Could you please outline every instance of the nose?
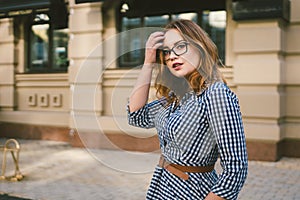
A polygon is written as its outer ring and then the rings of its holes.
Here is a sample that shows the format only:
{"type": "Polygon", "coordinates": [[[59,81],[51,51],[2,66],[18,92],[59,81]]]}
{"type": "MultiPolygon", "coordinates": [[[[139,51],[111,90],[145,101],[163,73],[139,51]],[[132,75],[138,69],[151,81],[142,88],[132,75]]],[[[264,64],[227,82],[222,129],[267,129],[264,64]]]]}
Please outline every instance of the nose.
{"type": "Polygon", "coordinates": [[[170,52],[170,58],[169,56],[170,60],[173,60],[178,57],[172,49],[170,52]]]}

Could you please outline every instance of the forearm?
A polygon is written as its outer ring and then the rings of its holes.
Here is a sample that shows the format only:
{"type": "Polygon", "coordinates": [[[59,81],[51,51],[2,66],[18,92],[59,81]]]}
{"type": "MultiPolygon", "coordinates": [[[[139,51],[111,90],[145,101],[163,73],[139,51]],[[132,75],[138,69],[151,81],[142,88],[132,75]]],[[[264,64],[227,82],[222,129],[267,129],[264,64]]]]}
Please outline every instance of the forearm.
{"type": "Polygon", "coordinates": [[[152,64],[145,64],[142,68],[138,78],[131,95],[130,94],[129,101],[129,107],[131,112],[133,112],[139,109],[144,106],[147,102],[148,100],[150,87],[151,83],[153,67],[152,64]]]}
{"type": "Polygon", "coordinates": [[[157,49],[162,45],[162,41],[164,38],[164,32],[153,32],[149,37],[146,43],[146,47],[144,64],[142,68],[132,93],[129,98],[129,106],[130,112],[136,111],[137,110],[141,108],[147,103],[148,99],[152,75],[153,68],[157,65],[156,58],[157,49]]]}

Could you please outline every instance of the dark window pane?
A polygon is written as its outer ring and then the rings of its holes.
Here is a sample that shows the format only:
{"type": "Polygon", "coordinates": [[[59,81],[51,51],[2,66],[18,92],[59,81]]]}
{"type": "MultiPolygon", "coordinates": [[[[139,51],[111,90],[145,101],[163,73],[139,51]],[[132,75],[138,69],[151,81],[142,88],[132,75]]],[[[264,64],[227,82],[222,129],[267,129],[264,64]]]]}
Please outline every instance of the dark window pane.
{"type": "Polygon", "coordinates": [[[37,73],[66,72],[69,64],[68,59],[68,42],[69,38],[68,33],[68,29],[53,29],[53,24],[50,20],[48,14],[43,13],[39,13],[32,19],[30,27],[29,39],[28,50],[29,58],[28,63],[27,72],[32,73],[37,73]]]}
{"type": "Polygon", "coordinates": [[[198,15],[197,13],[183,13],[179,14],[173,14],[172,16],[172,20],[182,19],[186,19],[194,21],[194,22],[198,23],[197,19],[198,15]]]}
{"type": "Polygon", "coordinates": [[[154,16],[146,17],[144,18],[145,24],[144,26],[149,27],[159,27],[163,28],[169,21],[169,17],[168,15],[165,15],[161,16],[154,16]]]}
{"type": "Polygon", "coordinates": [[[135,67],[138,65],[142,64],[144,56],[144,49],[145,43],[148,37],[154,29],[149,28],[142,31],[135,31],[128,33],[126,31],[131,29],[145,27],[156,27],[158,28],[163,27],[171,20],[183,19],[187,19],[192,20],[200,25],[210,36],[218,48],[220,60],[225,63],[225,41],[226,19],[226,11],[203,11],[202,15],[195,12],[187,13],[182,13],[169,15],[155,16],[149,16],[138,18],[132,18],[122,17],[122,35],[120,43],[120,49],[121,53],[120,64],[121,67],[127,66],[128,67],[135,67]]]}
{"type": "Polygon", "coordinates": [[[145,44],[148,38],[152,32],[159,30],[161,30],[161,28],[163,28],[168,24],[169,20],[169,15],[164,15],[162,16],[150,16],[144,17],[144,27],[149,27],[144,30],[144,34],[142,40],[143,40],[143,44],[145,47],[145,44]]]}
{"type": "Polygon", "coordinates": [[[69,63],[68,60],[68,41],[69,39],[68,34],[68,30],[66,29],[63,29],[59,30],[55,30],[53,33],[53,69],[60,71],[61,70],[66,70],[66,67],[67,69],[69,63]]]}
{"type": "Polygon", "coordinates": [[[212,40],[213,40],[217,47],[219,52],[219,56],[223,63],[225,63],[225,40],[226,20],[226,11],[204,11],[202,15],[202,23],[201,25],[205,31],[209,34],[212,40]]]}
{"type": "Polygon", "coordinates": [[[132,66],[140,64],[142,59],[141,56],[142,54],[141,47],[142,49],[141,38],[142,33],[138,31],[127,31],[129,30],[142,27],[141,26],[141,19],[139,18],[128,18],[124,17],[122,20],[122,32],[120,40],[120,62],[121,66],[132,66]]]}
{"type": "Polygon", "coordinates": [[[30,50],[31,48],[30,55],[30,62],[31,68],[40,69],[47,68],[49,59],[48,53],[49,43],[49,34],[48,36],[49,28],[49,24],[40,24],[36,25],[31,26],[31,37],[30,50]]]}

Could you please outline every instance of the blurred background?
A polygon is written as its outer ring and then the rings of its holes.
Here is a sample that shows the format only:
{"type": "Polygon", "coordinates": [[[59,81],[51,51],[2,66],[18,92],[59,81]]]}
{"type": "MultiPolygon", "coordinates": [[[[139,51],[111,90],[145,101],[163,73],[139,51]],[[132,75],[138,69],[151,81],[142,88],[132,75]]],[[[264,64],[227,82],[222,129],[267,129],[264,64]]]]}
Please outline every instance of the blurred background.
{"type": "Polygon", "coordinates": [[[170,21],[183,18],[195,21],[206,31],[218,47],[220,60],[227,66],[221,69],[230,87],[239,97],[245,129],[249,159],[256,160],[276,161],[284,156],[293,157],[300,157],[300,38],[300,0],[212,0],[208,1],[180,0],[27,0],[0,0],[0,137],[5,138],[9,137],[27,139],[65,141],[76,147],[85,147],[150,152],[158,150],[158,141],[154,130],[143,130],[127,126],[126,109],[127,100],[138,74],[143,58],[145,41],[151,32],[163,27],[170,21]]]}

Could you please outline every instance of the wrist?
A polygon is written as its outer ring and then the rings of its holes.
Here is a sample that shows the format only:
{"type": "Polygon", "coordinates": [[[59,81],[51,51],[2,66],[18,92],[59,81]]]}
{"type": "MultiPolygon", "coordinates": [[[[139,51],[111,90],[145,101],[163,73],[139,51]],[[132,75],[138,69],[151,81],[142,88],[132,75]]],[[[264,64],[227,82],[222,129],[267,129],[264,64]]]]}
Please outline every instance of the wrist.
{"type": "Polygon", "coordinates": [[[157,67],[157,63],[144,63],[142,68],[147,70],[151,70],[151,72],[156,65],[157,67]]]}

